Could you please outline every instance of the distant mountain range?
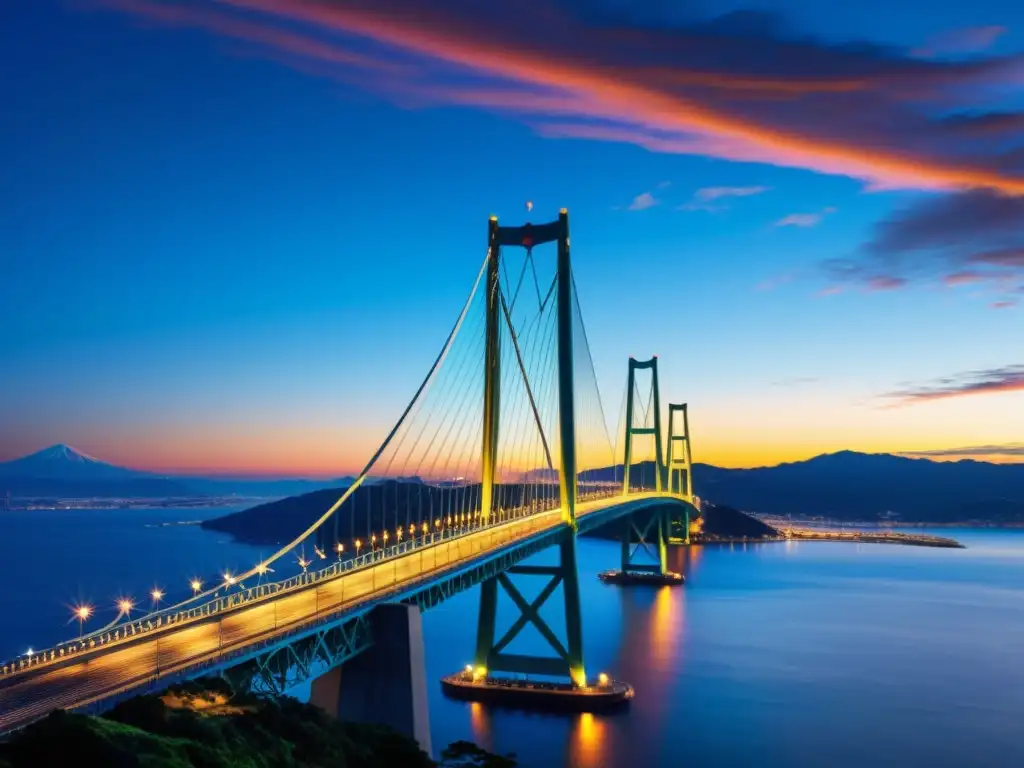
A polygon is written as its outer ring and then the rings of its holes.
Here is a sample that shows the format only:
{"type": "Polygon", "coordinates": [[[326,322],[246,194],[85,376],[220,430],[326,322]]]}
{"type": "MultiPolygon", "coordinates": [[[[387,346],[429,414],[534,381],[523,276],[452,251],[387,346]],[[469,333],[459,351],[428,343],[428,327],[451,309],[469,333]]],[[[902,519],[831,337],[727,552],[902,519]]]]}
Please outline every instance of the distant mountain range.
{"type": "MultiPolygon", "coordinates": [[[[891,516],[904,521],[948,522],[976,521],[995,522],[1024,522],[1024,464],[996,464],[974,461],[940,462],[889,455],[843,451],[802,461],[752,469],[728,469],[706,464],[694,464],[694,487],[700,497],[744,511],[776,515],[821,516],[844,520],[874,520],[891,516]]],[[[57,445],[23,458],[0,464],[0,496],[63,498],[154,498],[234,495],[278,499],[346,488],[354,478],[344,477],[323,481],[295,479],[242,479],[164,476],[116,466],[84,454],[66,445],[57,445]]],[[[621,466],[590,471],[585,474],[591,480],[621,479],[621,466]]],[[[632,477],[653,477],[650,462],[633,467],[632,477]]],[[[549,476],[549,472],[542,470],[524,477],[525,482],[549,476]]],[[[399,478],[403,483],[423,483],[419,477],[399,478]]]]}
{"type": "Polygon", "coordinates": [[[694,465],[694,486],[699,496],[748,512],[778,515],[820,516],[842,520],[874,520],[892,516],[899,520],[919,522],[1024,522],[1024,464],[997,464],[968,460],[944,462],[890,455],[842,451],[802,461],[752,469],[727,469],[704,464],[694,465]]]}

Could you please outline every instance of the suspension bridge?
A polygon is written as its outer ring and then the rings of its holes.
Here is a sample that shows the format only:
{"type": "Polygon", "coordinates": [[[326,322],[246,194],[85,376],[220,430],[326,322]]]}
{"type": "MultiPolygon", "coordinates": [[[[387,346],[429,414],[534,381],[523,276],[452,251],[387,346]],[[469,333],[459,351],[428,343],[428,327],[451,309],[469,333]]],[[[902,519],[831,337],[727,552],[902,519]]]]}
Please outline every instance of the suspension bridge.
{"type": "Polygon", "coordinates": [[[212,585],[194,581],[182,599],[137,619],[125,603],[112,623],[68,641],[0,664],[0,733],[18,729],[58,708],[100,712],[126,697],[162,689],[176,682],[217,672],[257,692],[281,693],[312,679],[312,698],[332,710],[381,718],[427,742],[419,613],[478,583],[481,587],[475,651],[465,676],[473,683],[541,676],[583,693],[597,691],[609,681],[586,674],[577,564],[577,535],[615,523],[621,532],[620,576],[667,576],[665,546],[674,535],[685,539],[695,499],[691,483],[687,405],[671,403],[663,420],[655,359],[630,361],[618,426],[608,430],[571,267],[568,211],[563,209],[555,222],[507,227],[490,218],[486,255],[448,337],[397,423],[354,481],[329,508],[277,552],[245,572],[224,574],[212,585]],[[547,653],[510,653],[510,645],[529,626],[543,639],[547,653]],[[554,600],[565,623],[561,636],[540,616],[540,607],[554,600]],[[499,596],[509,599],[518,618],[498,634],[499,596]],[[548,580],[535,599],[527,601],[516,582],[539,577],[548,580]],[[557,564],[540,566],[520,562],[547,548],[557,549],[557,564]]]}

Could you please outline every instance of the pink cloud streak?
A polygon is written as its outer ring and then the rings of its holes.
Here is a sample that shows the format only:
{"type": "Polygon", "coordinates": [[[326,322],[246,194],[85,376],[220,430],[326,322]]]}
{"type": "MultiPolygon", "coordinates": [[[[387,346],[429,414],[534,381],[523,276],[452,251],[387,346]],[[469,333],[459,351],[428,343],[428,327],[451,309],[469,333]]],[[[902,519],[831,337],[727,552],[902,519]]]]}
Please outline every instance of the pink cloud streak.
{"type": "MultiPolygon", "coordinates": [[[[932,189],[987,187],[1024,195],[1024,181],[986,164],[915,156],[911,150],[882,144],[856,145],[848,140],[804,133],[797,122],[785,128],[720,107],[714,99],[701,98],[700,87],[732,92],[752,90],[798,94],[816,90],[832,95],[879,87],[887,82],[886,76],[792,78],[633,65],[600,58],[601,53],[643,40],[640,30],[594,30],[550,12],[568,35],[595,48],[590,58],[563,52],[561,47],[526,38],[506,25],[476,22],[477,13],[463,17],[452,12],[451,3],[398,0],[319,2],[303,0],[214,0],[225,9],[307,27],[311,35],[253,26],[197,19],[194,10],[181,5],[160,5],[142,0],[97,0],[101,4],[170,24],[190,24],[299,55],[382,71],[381,60],[349,51],[335,52],[339,44],[329,36],[358,36],[395,53],[413,56],[478,77],[500,78],[514,87],[507,92],[422,85],[425,94],[450,102],[536,114],[571,116],[615,125],[587,123],[541,124],[535,127],[542,136],[626,142],[654,151],[693,154],[803,168],[862,179],[876,188],[902,187],[932,189]],[[681,81],[698,85],[691,95],[667,81],[681,81]]],[[[393,78],[367,84],[383,90],[421,87],[405,78],[393,78]]],[[[942,75],[942,68],[915,75],[912,69],[896,77],[920,84],[942,75]]]]}

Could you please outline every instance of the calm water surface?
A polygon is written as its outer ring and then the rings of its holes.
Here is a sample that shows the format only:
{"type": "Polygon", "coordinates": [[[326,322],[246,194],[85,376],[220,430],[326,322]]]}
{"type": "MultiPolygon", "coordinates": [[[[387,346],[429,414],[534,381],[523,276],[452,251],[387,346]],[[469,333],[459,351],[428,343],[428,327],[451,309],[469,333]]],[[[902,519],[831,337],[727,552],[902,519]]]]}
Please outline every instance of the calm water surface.
{"type": "MultiPolygon", "coordinates": [[[[496,751],[516,751],[523,766],[673,766],[682,764],[740,766],[1024,766],[1024,741],[1019,732],[1024,706],[1024,531],[945,531],[969,545],[966,551],[814,542],[674,549],[670,555],[689,580],[683,589],[620,589],[598,583],[596,573],[616,563],[616,543],[583,539],[579,548],[588,674],[606,671],[635,685],[637,696],[628,712],[618,715],[541,716],[445,700],[435,680],[470,661],[474,646],[478,591],[461,595],[424,615],[434,745],[468,738],[496,751]]],[[[189,576],[241,568],[267,553],[192,526],[146,527],[159,523],[225,514],[223,509],[6,513],[0,525],[0,657],[73,634],[65,606],[82,597],[107,605],[118,593],[144,594],[155,585],[184,587],[189,576]]],[[[528,600],[543,587],[543,577],[517,577],[528,600]]],[[[534,635],[510,645],[510,653],[540,648],[534,635]]],[[[549,601],[544,615],[558,628],[558,603],[549,601]]],[[[514,616],[501,609],[498,623],[508,626],[514,616]]],[[[550,560],[554,553],[542,553],[535,562],[550,560]]]]}

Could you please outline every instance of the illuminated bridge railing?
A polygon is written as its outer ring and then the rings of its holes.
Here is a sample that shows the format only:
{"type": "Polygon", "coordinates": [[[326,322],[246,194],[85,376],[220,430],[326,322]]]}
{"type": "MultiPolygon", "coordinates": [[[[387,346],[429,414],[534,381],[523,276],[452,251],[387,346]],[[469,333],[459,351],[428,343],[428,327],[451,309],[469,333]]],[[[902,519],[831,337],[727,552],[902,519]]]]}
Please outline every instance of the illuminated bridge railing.
{"type": "MultiPolygon", "coordinates": [[[[416,551],[557,509],[557,505],[538,507],[534,505],[509,509],[501,509],[485,523],[480,522],[479,514],[459,525],[444,525],[436,530],[352,557],[336,560],[322,569],[306,571],[279,581],[268,582],[247,588],[240,584],[225,582],[224,590],[237,586],[240,590],[233,594],[216,597],[185,609],[170,608],[154,612],[135,620],[122,622],[2,664],[0,668],[0,680],[97,650],[134,640],[148,634],[214,616],[265,600],[271,599],[392,560],[416,551]]],[[[607,487],[601,489],[591,488],[581,496],[581,503],[614,498],[622,495],[619,487],[607,487]]]]}

